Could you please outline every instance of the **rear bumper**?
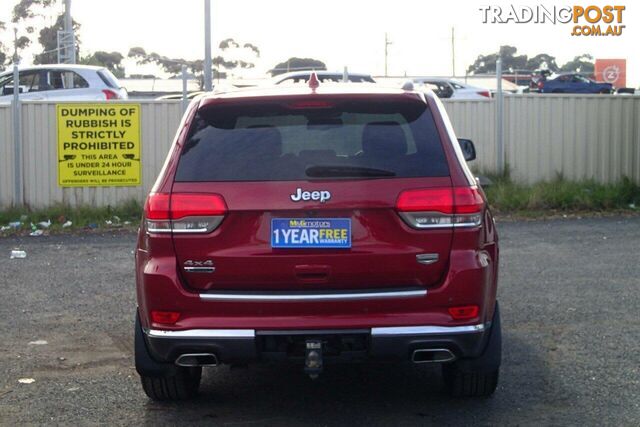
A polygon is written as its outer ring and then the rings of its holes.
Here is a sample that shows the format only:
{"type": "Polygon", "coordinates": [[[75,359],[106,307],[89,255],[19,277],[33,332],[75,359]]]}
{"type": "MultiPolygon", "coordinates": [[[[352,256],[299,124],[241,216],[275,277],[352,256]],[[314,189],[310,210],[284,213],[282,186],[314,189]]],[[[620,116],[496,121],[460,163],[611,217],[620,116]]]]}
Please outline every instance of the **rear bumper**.
{"type": "Polygon", "coordinates": [[[176,331],[166,331],[150,329],[145,330],[145,339],[150,355],[159,362],[172,363],[182,354],[195,353],[214,353],[219,362],[225,364],[242,364],[275,359],[299,359],[301,355],[294,353],[294,343],[310,339],[320,339],[329,342],[342,342],[345,337],[362,345],[356,349],[346,347],[334,349],[333,355],[327,357],[327,361],[362,361],[366,360],[389,361],[411,361],[413,351],[421,349],[448,349],[458,358],[471,358],[479,356],[483,350],[491,323],[473,325],[445,327],[440,326],[379,327],[368,329],[358,329],[267,331],[248,329],[195,329],[176,331]],[[276,351],[268,346],[274,342],[289,343],[289,350],[276,351]]]}

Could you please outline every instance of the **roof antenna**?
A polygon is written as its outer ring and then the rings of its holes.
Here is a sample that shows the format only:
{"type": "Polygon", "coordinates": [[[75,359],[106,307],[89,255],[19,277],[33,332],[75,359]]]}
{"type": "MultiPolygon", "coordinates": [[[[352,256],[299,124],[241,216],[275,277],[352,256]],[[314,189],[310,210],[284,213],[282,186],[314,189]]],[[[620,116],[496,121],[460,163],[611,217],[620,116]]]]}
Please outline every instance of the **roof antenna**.
{"type": "Polygon", "coordinates": [[[319,80],[315,71],[312,71],[309,78],[308,83],[309,88],[311,88],[314,92],[320,85],[320,84],[319,80]]]}

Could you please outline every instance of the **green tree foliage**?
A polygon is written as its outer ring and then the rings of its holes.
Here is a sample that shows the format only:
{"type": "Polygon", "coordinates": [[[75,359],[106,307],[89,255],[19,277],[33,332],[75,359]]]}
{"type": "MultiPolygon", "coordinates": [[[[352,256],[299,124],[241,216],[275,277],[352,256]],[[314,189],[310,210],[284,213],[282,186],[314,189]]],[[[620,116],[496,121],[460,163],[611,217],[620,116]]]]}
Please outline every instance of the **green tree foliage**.
{"type": "Polygon", "coordinates": [[[494,53],[486,55],[479,55],[475,62],[467,70],[469,74],[479,74],[496,73],[496,64],[498,57],[502,57],[502,66],[503,72],[513,72],[516,70],[522,70],[526,68],[528,59],[526,55],[516,55],[517,48],[512,46],[505,45],[500,47],[499,53],[494,53]]]}
{"type": "MultiPolygon", "coordinates": [[[[4,45],[0,38],[0,71],[4,70],[6,66],[7,62],[7,49],[4,45]]],[[[6,30],[6,26],[5,22],[1,21],[0,22],[0,34],[4,33],[6,30]]]]}
{"type": "Polygon", "coordinates": [[[585,54],[577,56],[572,60],[561,66],[558,65],[554,56],[544,53],[538,54],[530,58],[525,55],[517,55],[517,48],[510,46],[501,46],[499,53],[494,53],[486,55],[479,55],[475,62],[468,67],[467,72],[470,74],[484,74],[496,72],[496,62],[499,55],[502,59],[504,73],[513,73],[517,70],[527,70],[531,71],[540,70],[548,70],[552,72],[569,72],[592,73],[594,69],[593,57],[589,54],[585,54]]]}
{"type": "MultiPolygon", "coordinates": [[[[228,73],[237,69],[246,69],[256,67],[252,60],[259,57],[260,51],[258,47],[250,43],[241,44],[237,42],[231,37],[220,42],[218,47],[223,54],[212,58],[212,63],[213,67],[212,72],[213,78],[226,78],[228,73]]],[[[127,56],[136,60],[137,64],[156,64],[164,71],[174,77],[176,77],[181,74],[182,65],[186,65],[189,72],[199,80],[201,88],[204,87],[204,65],[203,60],[186,60],[182,58],[172,58],[153,52],[148,53],[143,47],[131,47],[127,56]]]]}
{"type": "Polygon", "coordinates": [[[13,7],[12,20],[13,23],[17,23],[28,20],[35,17],[37,14],[36,8],[40,7],[45,8],[55,4],[58,0],[21,0],[13,7]]]}
{"type": "MultiPolygon", "coordinates": [[[[30,36],[35,32],[35,28],[32,24],[33,19],[42,15],[47,9],[56,4],[58,0],[19,0],[14,7],[12,13],[12,23],[24,25],[29,36],[21,35],[17,41],[17,50],[19,52],[29,46],[33,41],[30,36]]],[[[57,40],[57,29],[53,30],[53,46],[47,39],[48,33],[44,27],[40,32],[39,40],[43,46],[43,52],[56,48],[57,40]],[[44,30],[45,34],[41,34],[44,30]]],[[[37,54],[34,62],[39,63],[49,63],[47,62],[38,62],[38,56],[37,54]]],[[[54,26],[63,21],[59,18],[54,26]]]]}
{"type": "Polygon", "coordinates": [[[121,63],[125,56],[118,52],[97,51],[80,59],[80,63],[86,65],[102,66],[108,69],[118,78],[124,78],[124,68],[121,63]]]}
{"type": "Polygon", "coordinates": [[[276,76],[290,71],[311,70],[326,70],[326,64],[322,61],[311,58],[304,58],[292,57],[287,60],[277,64],[269,72],[272,76],[276,76]]]}
{"type": "Polygon", "coordinates": [[[581,54],[583,55],[576,56],[573,60],[569,61],[560,68],[560,71],[565,72],[575,72],[583,74],[593,74],[595,68],[593,55],[587,54],[581,54]]]}
{"type": "Polygon", "coordinates": [[[528,59],[526,69],[531,70],[548,70],[552,72],[558,72],[559,68],[556,62],[556,57],[546,54],[539,54],[535,56],[528,59]]]}
{"type": "Polygon", "coordinates": [[[213,58],[212,63],[214,67],[214,74],[216,71],[221,75],[232,74],[237,69],[248,69],[256,67],[254,61],[260,57],[260,51],[258,47],[251,43],[246,43],[242,44],[236,41],[231,37],[220,42],[219,48],[222,54],[213,58]]]}
{"type": "MultiPolygon", "coordinates": [[[[57,33],[64,29],[64,15],[59,15],[57,18],[55,23],[51,26],[42,28],[39,32],[38,40],[44,50],[41,53],[34,55],[34,64],[48,64],[57,63],[57,33]]],[[[76,34],[76,46],[79,46],[80,42],[78,35],[80,28],[80,24],[74,20],[73,23],[73,28],[76,34]]],[[[78,56],[78,52],[76,52],[76,56],[78,56]]]]}

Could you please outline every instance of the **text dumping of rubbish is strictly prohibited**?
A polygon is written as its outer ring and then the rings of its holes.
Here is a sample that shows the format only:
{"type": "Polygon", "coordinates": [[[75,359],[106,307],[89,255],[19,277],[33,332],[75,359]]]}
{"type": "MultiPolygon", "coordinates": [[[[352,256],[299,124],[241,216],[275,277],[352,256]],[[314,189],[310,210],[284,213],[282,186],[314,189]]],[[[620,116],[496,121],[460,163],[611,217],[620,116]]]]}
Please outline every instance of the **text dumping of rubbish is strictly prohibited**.
{"type": "Polygon", "coordinates": [[[82,104],[57,104],[58,158],[58,184],[63,187],[122,186],[135,186],[141,184],[141,149],[140,126],[140,104],[115,104],[110,103],[82,104]]]}

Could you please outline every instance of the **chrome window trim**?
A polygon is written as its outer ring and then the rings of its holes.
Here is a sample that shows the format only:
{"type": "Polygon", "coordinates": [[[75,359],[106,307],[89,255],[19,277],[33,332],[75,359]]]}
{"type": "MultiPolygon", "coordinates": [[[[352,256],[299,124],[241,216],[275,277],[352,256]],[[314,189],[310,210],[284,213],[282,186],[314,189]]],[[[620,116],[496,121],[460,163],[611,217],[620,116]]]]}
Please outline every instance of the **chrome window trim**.
{"type": "Polygon", "coordinates": [[[298,301],[324,301],[347,300],[379,299],[394,298],[402,298],[423,297],[427,295],[427,289],[420,290],[390,291],[373,292],[338,292],[330,293],[280,294],[256,293],[214,293],[200,294],[200,299],[207,301],[273,301],[277,302],[298,301]]]}
{"type": "Polygon", "coordinates": [[[147,336],[157,338],[255,338],[255,330],[251,329],[198,329],[178,330],[172,331],[166,330],[146,329],[145,332],[147,336]]]}
{"type": "Polygon", "coordinates": [[[433,335],[450,334],[473,333],[477,333],[482,332],[490,327],[490,323],[482,324],[459,326],[412,326],[390,327],[377,327],[371,329],[371,336],[385,336],[408,335],[433,335]]]}

